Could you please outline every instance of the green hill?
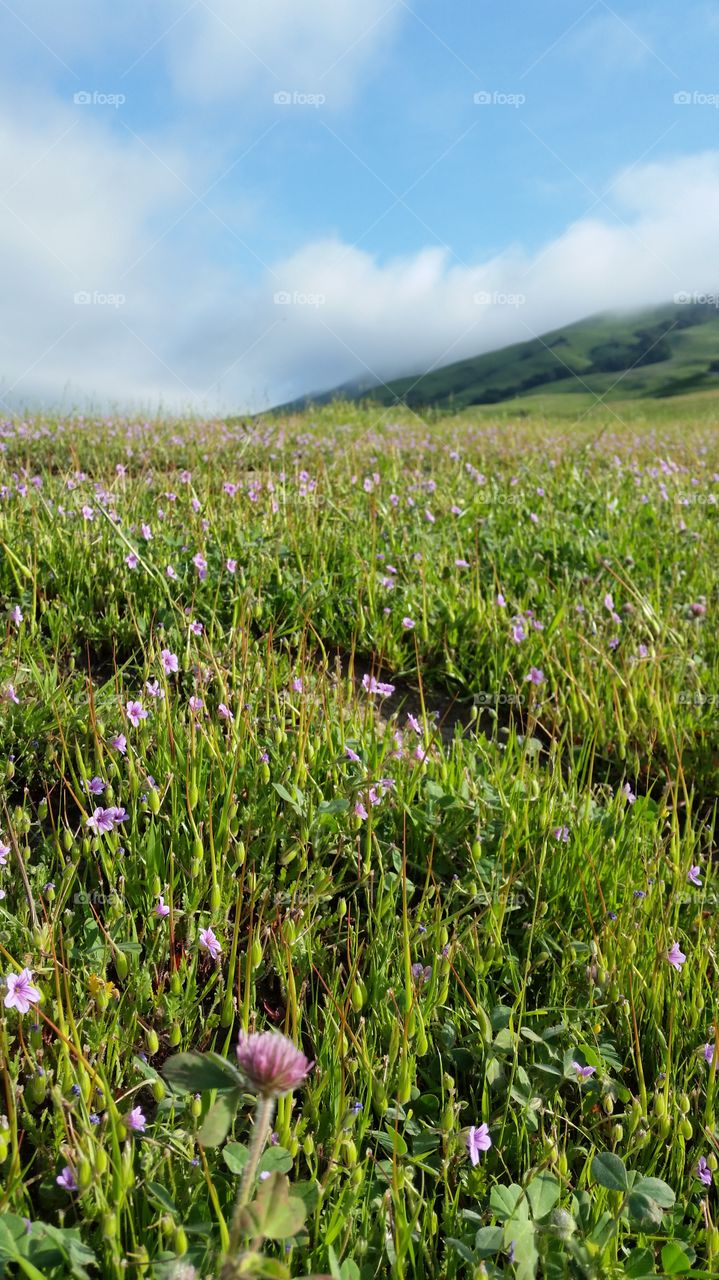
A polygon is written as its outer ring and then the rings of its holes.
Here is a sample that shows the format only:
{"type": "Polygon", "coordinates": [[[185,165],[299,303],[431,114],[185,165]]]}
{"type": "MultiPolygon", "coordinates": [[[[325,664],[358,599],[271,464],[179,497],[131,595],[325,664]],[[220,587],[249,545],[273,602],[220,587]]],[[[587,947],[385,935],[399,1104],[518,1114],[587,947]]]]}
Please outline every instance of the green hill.
{"type": "Polygon", "coordinates": [[[338,399],[368,399],[386,405],[402,402],[412,408],[432,407],[456,411],[475,405],[489,405],[547,393],[573,396],[590,394],[612,400],[640,398],[663,398],[719,388],[719,309],[699,303],[669,305],[639,313],[598,315],[537,338],[445,366],[424,375],[402,378],[368,388],[367,383],[348,383],[329,392],[304,398],[282,408],[297,409],[338,399]]]}

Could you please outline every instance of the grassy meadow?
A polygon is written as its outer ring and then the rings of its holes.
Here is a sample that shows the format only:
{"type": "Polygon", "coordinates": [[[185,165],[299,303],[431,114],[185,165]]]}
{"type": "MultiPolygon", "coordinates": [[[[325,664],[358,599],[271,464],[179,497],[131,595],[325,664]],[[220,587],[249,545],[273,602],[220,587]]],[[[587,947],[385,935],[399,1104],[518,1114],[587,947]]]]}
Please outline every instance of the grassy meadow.
{"type": "Polygon", "coordinates": [[[719,666],[719,403],[711,397],[553,414],[541,402],[421,420],[409,410],[335,404],[292,417],[210,422],[29,417],[0,425],[0,1276],[205,1278],[222,1274],[239,1179],[252,1159],[254,1096],[222,1084],[241,1031],[283,1031],[314,1064],[304,1084],[279,1100],[257,1173],[255,1212],[235,1275],[331,1276],[336,1280],[696,1276],[719,1275],[717,845],[719,666]]]}

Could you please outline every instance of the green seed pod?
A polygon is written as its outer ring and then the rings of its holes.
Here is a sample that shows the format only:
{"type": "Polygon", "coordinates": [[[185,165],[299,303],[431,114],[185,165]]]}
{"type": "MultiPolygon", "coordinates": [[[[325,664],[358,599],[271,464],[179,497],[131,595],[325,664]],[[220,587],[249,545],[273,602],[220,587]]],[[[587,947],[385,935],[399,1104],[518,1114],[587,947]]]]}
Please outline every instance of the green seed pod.
{"type": "Polygon", "coordinates": [[[378,1080],[373,1080],[372,1085],[372,1095],[373,1103],[376,1109],[380,1114],[384,1114],[389,1106],[386,1090],[382,1082],[378,1080]]]}
{"type": "Polygon", "coordinates": [[[263,761],[260,772],[262,781],[265,785],[269,784],[271,775],[270,770],[269,764],[263,761]]]}
{"type": "Polygon", "coordinates": [[[658,1122],[658,1130],[660,1138],[664,1140],[668,1138],[672,1132],[672,1120],[667,1114],[658,1122]]]}
{"type": "Polygon", "coordinates": [[[47,1089],[46,1080],[43,1075],[36,1074],[32,1076],[25,1086],[25,1096],[31,1104],[38,1105],[45,1101],[47,1089]]]}
{"type": "Polygon", "coordinates": [[[8,760],[6,764],[5,771],[5,776],[7,780],[11,780],[14,776],[15,772],[15,766],[13,761],[8,760]]]}
{"type": "Polygon", "coordinates": [[[399,1101],[403,1104],[407,1103],[410,1099],[412,1086],[411,1077],[411,1071],[408,1063],[406,1061],[401,1064],[398,1076],[398,1080],[397,1093],[399,1101]]]}
{"type": "Polygon", "coordinates": [[[151,891],[151,896],[155,898],[159,897],[162,892],[162,883],[159,876],[155,875],[152,880],[151,891]]]}
{"type": "Polygon", "coordinates": [[[173,995],[177,996],[182,993],[182,982],[179,974],[177,970],[173,970],[170,980],[170,990],[173,995]]]}
{"type": "Polygon", "coordinates": [[[304,1155],[309,1158],[315,1153],[315,1146],[314,1141],[311,1135],[308,1135],[304,1140],[302,1147],[304,1155]]]}
{"type": "Polygon", "coordinates": [[[348,1168],[354,1168],[357,1163],[357,1152],[355,1142],[350,1138],[343,1138],[340,1149],[340,1157],[343,1164],[348,1168]]]}
{"type": "Polygon", "coordinates": [[[235,853],[235,860],[238,867],[244,865],[246,854],[246,849],[243,841],[239,840],[237,843],[235,853]]]}
{"type": "Polygon", "coordinates": [[[77,1180],[78,1186],[81,1191],[86,1190],[91,1184],[93,1177],[93,1172],[91,1164],[87,1157],[82,1157],[77,1164],[77,1180]]]}
{"type": "Polygon", "coordinates": [[[71,832],[66,827],[62,833],[61,839],[64,850],[68,852],[72,849],[73,839],[71,832]]]}
{"type": "Polygon", "coordinates": [[[566,1151],[562,1150],[560,1152],[556,1163],[557,1171],[562,1178],[566,1178],[568,1173],[569,1166],[566,1151]]]}
{"type": "Polygon", "coordinates": [[[605,1114],[612,1115],[614,1110],[614,1100],[611,1094],[607,1094],[602,1097],[602,1104],[605,1114]]]}
{"type": "Polygon", "coordinates": [[[347,910],[347,904],[346,899],[342,898],[338,901],[337,908],[337,917],[338,921],[342,920],[346,914],[347,910]]]}
{"type": "Polygon", "coordinates": [[[353,1170],[350,1177],[350,1185],[356,1190],[360,1188],[364,1180],[364,1169],[361,1165],[357,1165],[353,1170]]]}
{"type": "Polygon", "coordinates": [[[260,966],[263,956],[262,946],[258,935],[255,935],[252,945],[251,952],[251,961],[252,969],[255,970],[260,966]]]}
{"type": "Polygon", "coordinates": [[[682,1093],[679,1097],[678,1104],[680,1112],[684,1115],[688,1114],[691,1108],[690,1099],[686,1093],[682,1093]]]}
{"type": "Polygon", "coordinates": [[[166,1088],[164,1083],[160,1078],[152,1082],[151,1088],[154,1099],[158,1102],[162,1101],[166,1095],[166,1088]]]}
{"type": "Polygon", "coordinates": [[[213,914],[217,913],[220,908],[222,900],[220,886],[213,882],[210,895],[210,907],[213,914]]]}
{"type": "Polygon", "coordinates": [[[194,1119],[199,1119],[202,1114],[202,1099],[198,1096],[192,1098],[190,1105],[190,1112],[194,1119]]]}
{"type": "Polygon", "coordinates": [[[198,804],[199,798],[199,791],[195,782],[192,782],[188,788],[188,801],[190,810],[194,811],[198,804]]]}
{"type": "Polygon", "coordinates": [[[176,1048],[181,1042],[181,1030],[178,1023],[173,1023],[169,1033],[169,1042],[171,1047],[176,1048]]]}
{"type": "Polygon", "coordinates": [[[119,979],[123,980],[127,977],[129,969],[129,964],[128,959],[125,953],[117,948],[114,953],[114,963],[116,972],[119,979]]]}
{"type": "Polygon", "coordinates": [[[222,1027],[226,1028],[232,1025],[235,1015],[234,1002],[232,990],[228,990],[225,996],[223,1003],[220,1021],[222,1027]]]}
{"type": "Polygon", "coordinates": [[[619,1123],[615,1123],[612,1127],[611,1134],[614,1144],[619,1143],[623,1140],[624,1132],[623,1126],[619,1123]]]}
{"type": "Polygon", "coordinates": [[[685,1116],[679,1123],[679,1131],[682,1137],[688,1142],[693,1137],[693,1128],[691,1123],[685,1116]]]}
{"type": "Polygon", "coordinates": [[[116,1239],[118,1232],[117,1216],[111,1212],[106,1212],[102,1218],[102,1236],[104,1240],[110,1242],[116,1239]]]}
{"type": "Polygon", "coordinates": [[[719,1227],[712,1227],[706,1231],[706,1238],[708,1254],[712,1258],[719,1254],[719,1227]]]}
{"type": "Polygon", "coordinates": [[[149,808],[152,814],[155,815],[159,814],[160,808],[160,798],[159,793],[155,788],[151,788],[148,795],[148,802],[149,808]]]}
{"type": "Polygon", "coordinates": [[[150,1056],[154,1056],[159,1051],[159,1039],[157,1033],[153,1028],[149,1028],[146,1034],[146,1043],[147,1051],[150,1056]]]}
{"type": "Polygon", "coordinates": [[[355,1012],[360,1012],[365,1003],[366,995],[366,991],[361,980],[356,979],[352,984],[350,996],[352,1007],[355,1012]]]}
{"type": "Polygon", "coordinates": [[[106,1151],[103,1147],[98,1145],[95,1149],[94,1154],[94,1168],[95,1172],[98,1176],[102,1176],[106,1172],[108,1165],[108,1159],[106,1151]]]}
{"type": "Polygon", "coordinates": [[[709,1152],[706,1158],[706,1162],[708,1167],[714,1172],[716,1171],[719,1166],[719,1162],[714,1152],[709,1152]]]}
{"type": "Polygon", "coordinates": [[[199,835],[193,840],[192,853],[193,859],[198,860],[202,862],[204,854],[204,848],[202,840],[199,835]]]}
{"type": "Polygon", "coordinates": [[[653,1110],[655,1116],[660,1119],[665,1117],[667,1113],[667,1109],[665,1097],[661,1092],[655,1095],[653,1110]]]}
{"type": "Polygon", "coordinates": [[[202,869],[202,863],[200,859],[192,858],[190,866],[190,875],[194,880],[199,875],[202,869]]]}

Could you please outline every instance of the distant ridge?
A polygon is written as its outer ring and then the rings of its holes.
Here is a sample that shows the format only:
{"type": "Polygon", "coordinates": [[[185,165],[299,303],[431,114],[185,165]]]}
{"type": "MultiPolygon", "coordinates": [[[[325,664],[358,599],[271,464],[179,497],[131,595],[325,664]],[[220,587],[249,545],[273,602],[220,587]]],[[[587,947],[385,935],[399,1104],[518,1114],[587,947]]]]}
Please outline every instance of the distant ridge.
{"type": "Polygon", "coordinates": [[[664,398],[719,387],[719,296],[704,295],[708,300],[677,303],[629,314],[603,313],[546,334],[540,337],[457,362],[423,375],[393,379],[384,384],[364,378],[278,406],[276,411],[293,412],[339,400],[369,400],[383,405],[404,404],[415,409],[434,407],[448,411],[459,411],[473,405],[490,405],[549,392],[569,395],[589,392],[610,400],[638,398],[664,398]]]}

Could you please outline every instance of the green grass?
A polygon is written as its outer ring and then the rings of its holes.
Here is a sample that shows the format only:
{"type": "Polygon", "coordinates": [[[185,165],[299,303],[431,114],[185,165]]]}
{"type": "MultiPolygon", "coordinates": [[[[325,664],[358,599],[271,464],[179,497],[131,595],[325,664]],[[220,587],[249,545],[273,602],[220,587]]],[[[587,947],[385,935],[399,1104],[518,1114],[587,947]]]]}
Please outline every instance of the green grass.
{"type": "Polygon", "coordinates": [[[224,1242],[251,1131],[252,1097],[243,1098],[227,1141],[197,1141],[213,1097],[194,1098],[161,1075],[176,1051],[211,1050],[232,1058],[239,1029],[282,1029],[316,1062],[306,1086],[280,1102],[265,1167],[286,1173],[307,1214],[288,1242],[266,1246],[277,1275],[448,1280],[467,1276],[628,1277],[717,1274],[716,1191],[695,1176],[700,1157],[717,1167],[716,1076],[702,1049],[717,1039],[716,813],[719,646],[717,627],[719,456],[716,402],[698,396],[652,411],[642,402],[575,418],[538,399],[521,420],[503,406],[440,419],[333,404],[308,416],[241,423],[40,420],[4,424],[0,462],[0,842],[10,846],[0,876],[0,975],[31,969],[43,997],[37,1013],[0,1012],[0,1275],[170,1276],[180,1258],[210,1277],[224,1242]],[[122,806],[128,821],[98,836],[86,824],[94,808],[122,806]],[[467,1129],[487,1123],[493,1143],[475,1169],[467,1157],[467,1129]],[[148,1120],[143,1135],[129,1136],[124,1118],[138,1105],[148,1120]],[[387,698],[368,695],[363,676],[395,685],[387,698]],[[215,962],[199,942],[209,926],[223,949],[215,962]],[[137,699],[150,714],[133,728],[126,704],[137,699]],[[665,958],[675,942],[688,959],[679,972],[665,958]],[[165,675],[162,650],[177,655],[179,672],[165,675]],[[80,1190],[56,1184],[69,1165],[80,1190]],[[573,1062],[596,1068],[582,1083],[573,1062]],[[154,913],[161,893],[170,916],[154,913]]]}

